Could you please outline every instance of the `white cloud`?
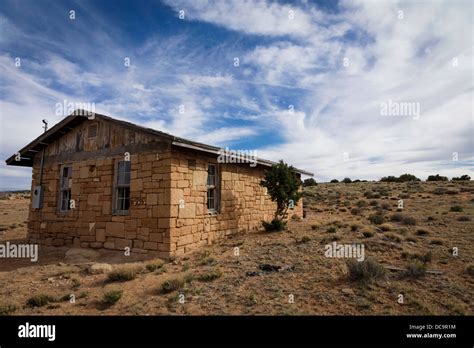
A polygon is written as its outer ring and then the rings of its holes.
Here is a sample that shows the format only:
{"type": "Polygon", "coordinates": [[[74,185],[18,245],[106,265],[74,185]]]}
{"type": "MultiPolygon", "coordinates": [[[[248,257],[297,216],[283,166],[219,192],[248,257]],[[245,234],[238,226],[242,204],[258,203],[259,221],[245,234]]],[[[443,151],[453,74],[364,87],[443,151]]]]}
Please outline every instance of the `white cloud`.
{"type": "MultiPolygon", "coordinates": [[[[313,4],[285,5],[279,2],[246,1],[229,1],[167,2],[175,10],[185,9],[187,21],[202,21],[248,35],[256,44],[246,49],[239,48],[241,67],[234,76],[221,67],[222,62],[236,55],[234,43],[224,42],[217,48],[207,49],[181,33],[167,38],[152,36],[142,45],[133,49],[122,47],[108,35],[91,37],[90,47],[99,46],[109,54],[105,60],[89,58],[91,51],[81,40],[70,48],[76,54],[74,62],[59,54],[45,54],[45,60],[40,62],[28,57],[24,69],[14,68],[12,55],[0,55],[0,72],[6,97],[0,101],[2,124],[1,151],[12,153],[40,133],[40,118],[49,118],[52,124],[60,119],[54,116],[54,104],[64,99],[81,102],[98,99],[97,111],[181,136],[221,146],[269,131],[281,137],[281,142],[258,150],[260,156],[275,160],[282,159],[316,173],[319,179],[342,178],[346,176],[372,179],[409,172],[423,177],[437,172],[451,176],[471,172],[474,159],[472,92],[472,20],[469,1],[407,2],[342,1],[338,4],[342,12],[329,15],[313,4]],[[388,101],[420,103],[421,113],[419,121],[406,117],[388,117],[380,115],[380,103],[388,101]],[[73,86],[73,96],[53,87],[55,83],[73,86]],[[121,63],[126,56],[131,56],[132,66],[126,70],[121,63]],[[452,160],[452,152],[458,152],[460,160],[454,164],[452,160]],[[289,113],[286,106],[294,104],[295,112],[289,113]],[[343,153],[348,153],[349,161],[343,161],[343,153]],[[348,58],[349,65],[344,67],[344,58],[348,58]],[[294,10],[294,20],[287,17],[294,10]],[[255,40],[256,36],[266,37],[261,41],[255,40]],[[404,19],[398,18],[401,9],[404,19]],[[104,95],[94,95],[100,90],[104,95]]],[[[34,39],[0,16],[0,28],[7,28],[5,41],[21,38],[32,43],[34,39]]],[[[66,43],[42,40],[40,44],[56,49],[66,43]]],[[[99,16],[95,20],[107,20],[99,16]]]]}
{"type": "Polygon", "coordinates": [[[282,35],[305,36],[313,30],[312,26],[312,22],[310,14],[295,6],[285,5],[263,1],[235,0],[223,1],[217,1],[199,0],[190,2],[188,1],[167,1],[166,2],[177,11],[184,10],[186,15],[190,19],[199,20],[213,23],[233,30],[240,31],[251,34],[268,35],[282,35]]]}
{"type": "Polygon", "coordinates": [[[230,141],[234,140],[245,139],[245,137],[252,136],[257,134],[257,130],[247,127],[223,127],[214,130],[206,134],[202,134],[196,138],[197,141],[203,143],[210,144],[210,145],[226,147],[230,141]]]}

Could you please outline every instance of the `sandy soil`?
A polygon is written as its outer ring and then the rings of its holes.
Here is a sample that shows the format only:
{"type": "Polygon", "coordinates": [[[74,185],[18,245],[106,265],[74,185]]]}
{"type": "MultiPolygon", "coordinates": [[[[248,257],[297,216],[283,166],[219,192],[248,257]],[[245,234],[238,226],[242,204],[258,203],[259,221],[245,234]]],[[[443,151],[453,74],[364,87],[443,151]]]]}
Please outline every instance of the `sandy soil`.
{"type": "MultiPolygon", "coordinates": [[[[97,314],[102,315],[155,315],[178,314],[201,315],[243,314],[258,315],[362,315],[381,314],[410,315],[474,315],[474,276],[466,270],[474,262],[474,230],[472,222],[474,215],[474,182],[453,183],[388,184],[384,183],[324,184],[305,189],[305,220],[289,220],[288,230],[283,232],[260,232],[233,236],[181,258],[165,261],[139,255],[124,256],[121,252],[76,250],[71,251],[65,248],[41,248],[39,262],[35,263],[22,259],[0,259],[0,314],[63,315],[97,314]],[[383,266],[405,269],[418,258],[425,261],[424,266],[433,273],[409,277],[402,271],[389,270],[384,278],[367,282],[350,280],[346,259],[325,257],[325,245],[335,242],[345,244],[364,244],[366,256],[374,259],[383,266]],[[112,281],[109,277],[109,266],[122,275],[129,275],[130,281],[112,281]],[[103,295],[111,291],[121,292],[121,298],[114,304],[106,303],[103,295]],[[384,217],[384,224],[371,224],[369,217],[378,212],[384,217]],[[415,219],[407,222],[391,220],[396,213],[415,219]],[[105,272],[91,274],[91,266],[100,263],[105,272]],[[170,281],[177,287],[163,292],[163,283],[170,281]],[[398,213],[399,199],[403,199],[403,208],[398,213]],[[458,248],[458,256],[453,256],[453,248],[458,248]]],[[[0,201],[0,225],[4,230],[0,242],[21,243],[26,236],[26,224],[29,200],[20,196],[0,201]]]]}

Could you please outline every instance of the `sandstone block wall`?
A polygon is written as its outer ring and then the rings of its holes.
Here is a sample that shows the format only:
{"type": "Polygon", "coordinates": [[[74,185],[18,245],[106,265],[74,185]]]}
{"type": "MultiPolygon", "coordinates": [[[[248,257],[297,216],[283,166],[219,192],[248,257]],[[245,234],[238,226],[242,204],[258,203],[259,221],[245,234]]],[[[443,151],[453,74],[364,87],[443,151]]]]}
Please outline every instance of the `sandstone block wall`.
{"type": "MultiPolygon", "coordinates": [[[[71,198],[75,200],[76,207],[66,212],[59,212],[59,193],[61,165],[69,163],[45,163],[43,177],[44,198],[42,210],[30,209],[28,228],[30,241],[37,243],[58,246],[67,245],[84,247],[123,250],[128,247],[134,252],[144,252],[152,251],[163,257],[168,256],[170,240],[169,230],[170,190],[171,185],[169,153],[151,153],[131,154],[130,209],[128,215],[112,215],[113,188],[115,161],[123,160],[123,156],[115,156],[111,158],[101,158],[72,162],[71,198]]],[[[37,185],[39,178],[39,161],[35,161],[33,169],[33,178],[32,187],[37,185]]]]}
{"type": "MultiPolygon", "coordinates": [[[[253,168],[248,164],[233,164],[217,163],[216,158],[204,155],[197,154],[193,157],[186,153],[174,151],[171,157],[171,177],[176,184],[172,183],[171,192],[171,210],[170,233],[171,239],[170,252],[174,255],[180,255],[186,253],[203,245],[210,244],[214,240],[230,234],[240,232],[255,231],[261,228],[261,220],[270,221],[273,217],[277,205],[271,201],[264,188],[259,185],[264,173],[265,167],[259,166],[253,168]],[[208,213],[207,206],[207,167],[209,163],[216,164],[219,184],[220,204],[218,213],[208,213]]],[[[296,215],[302,218],[302,199],[295,208],[289,212],[289,216],[296,215]]]]}
{"type": "MultiPolygon", "coordinates": [[[[46,160],[43,175],[44,198],[42,210],[30,209],[28,228],[30,242],[56,246],[64,245],[119,250],[129,247],[133,253],[155,252],[160,258],[183,254],[233,233],[260,230],[262,220],[271,221],[276,206],[259,184],[266,168],[261,166],[253,168],[248,164],[218,164],[216,158],[192,151],[169,150],[164,152],[151,151],[131,154],[130,210],[127,215],[113,215],[112,210],[115,161],[124,160],[122,155],[93,158],[83,160],[59,162],[51,158],[46,160]],[[72,164],[71,198],[75,200],[76,207],[65,213],[59,211],[59,189],[62,164],[72,164]],[[207,209],[207,163],[216,163],[218,170],[218,188],[220,205],[217,213],[209,213],[207,209]]],[[[32,188],[39,183],[39,158],[34,162],[32,188]]],[[[302,200],[290,213],[289,218],[293,215],[302,216],[302,200]]]]}

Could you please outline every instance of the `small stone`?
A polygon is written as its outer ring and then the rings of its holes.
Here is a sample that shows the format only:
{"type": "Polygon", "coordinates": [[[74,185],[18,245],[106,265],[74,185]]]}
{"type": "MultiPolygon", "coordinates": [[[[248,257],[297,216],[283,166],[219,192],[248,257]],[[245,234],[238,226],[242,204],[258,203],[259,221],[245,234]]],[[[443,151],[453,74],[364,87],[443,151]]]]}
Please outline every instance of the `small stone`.
{"type": "Polygon", "coordinates": [[[66,252],[65,256],[65,260],[72,262],[84,262],[96,259],[100,256],[100,253],[96,251],[89,249],[75,248],[71,248],[66,252]]]}
{"type": "Polygon", "coordinates": [[[354,293],[352,289],[348,288],[344,288],[340,290],[342,291],[341,292],[345,294],[346,295],[354,295],[354,293]]]}
{"type": "Polygon", "coordinates": [[[110,264],[104,263],[98,263],[91,265],[88,270],[88,273],[92,274],[96,274],[107,273],[111,271],[112,271],[112,267],[110,264]]]}

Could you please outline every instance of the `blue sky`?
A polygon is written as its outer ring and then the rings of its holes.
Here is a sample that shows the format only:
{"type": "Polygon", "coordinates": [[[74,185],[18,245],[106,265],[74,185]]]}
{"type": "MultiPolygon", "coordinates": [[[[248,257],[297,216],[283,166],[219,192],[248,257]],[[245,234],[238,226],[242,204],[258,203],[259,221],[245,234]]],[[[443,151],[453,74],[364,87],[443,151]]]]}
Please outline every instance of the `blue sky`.
{"type": "MultiPolygon", "coordinates": [[[[92,1],[0,0],[0,158],[5,159],[41,133],[41,119],[46,118],[52,126],[66,116],[55,111],[57,103],[94,103],[95,111],[195,140],[232,149],[256,150],[259,157],[275,160],[281,159],[315,173],[319,182],[344,177],[372,179],[409,172],[421,177],[437,173],[450,176],[473,174],[474,153],[472,25],[472,1],[263,1],[259,0],[223,1],[123,1],[92,1]],[[407,114],[382,114],[382,105],[412,105],[407,114]]],[[[29,188],[31,172],[28,168],[8,167],[0,163],[0,189],[29,188]]]]}

